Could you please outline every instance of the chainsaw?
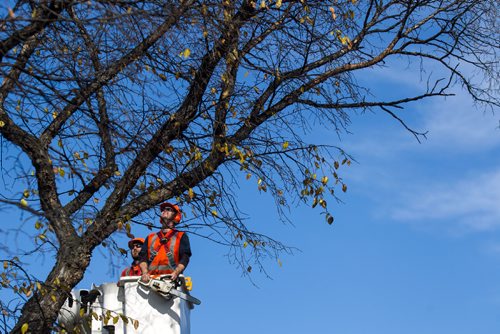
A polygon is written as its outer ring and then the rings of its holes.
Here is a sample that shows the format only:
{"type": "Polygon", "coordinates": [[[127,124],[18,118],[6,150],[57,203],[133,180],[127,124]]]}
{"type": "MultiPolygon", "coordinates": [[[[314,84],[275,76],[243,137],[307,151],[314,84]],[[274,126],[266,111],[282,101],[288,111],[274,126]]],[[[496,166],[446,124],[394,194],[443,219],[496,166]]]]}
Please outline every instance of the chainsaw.
{"type": "Polygon", "coordinates": [[[174,281],[168,278],[168,276],[157,278],[151,278],[148,282],[144,282],[139,278],[138,283],[144,286],[148,287],[152,290],[156,292],[166,299],[169,300],[174,297],[178,297],[199,306],[202,302],[198,299],[178,289],[182,284],[180,280],[176,280],[174,281]]]}

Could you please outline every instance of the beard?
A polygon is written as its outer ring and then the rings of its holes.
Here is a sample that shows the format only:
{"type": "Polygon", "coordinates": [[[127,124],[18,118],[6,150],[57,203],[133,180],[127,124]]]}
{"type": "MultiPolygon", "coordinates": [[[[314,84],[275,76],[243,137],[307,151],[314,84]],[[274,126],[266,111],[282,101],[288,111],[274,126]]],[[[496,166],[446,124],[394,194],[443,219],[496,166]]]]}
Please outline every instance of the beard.
{"type": "Polygon", "coordinates": [[[162,224],[162,229],[173,229],[175,225],[175,222],[173,220],[169,220],[165,218],[162,218],[161,222],[162,224]]]}

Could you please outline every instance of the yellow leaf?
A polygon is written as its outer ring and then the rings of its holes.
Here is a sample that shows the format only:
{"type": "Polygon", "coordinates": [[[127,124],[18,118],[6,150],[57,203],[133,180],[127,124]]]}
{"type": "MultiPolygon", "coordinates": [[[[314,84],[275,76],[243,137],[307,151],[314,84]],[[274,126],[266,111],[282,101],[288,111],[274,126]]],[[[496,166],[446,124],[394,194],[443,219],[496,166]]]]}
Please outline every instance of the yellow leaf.
{"type": "Polygon", "coordinates": [[[192,188],[189,188],[188,193],[188,195],[190,199],[194,198],[194,194],[195,196],[194,192],[192,188]]]}
{"type": "Polygon", "coordinates": [[[243,248],[246,248],[248,245],[248,243],[246,242],[243,243],[243,248]]]}
{"type": "Polygon", "coordinates": [[[28,330],[29,326],[28,323],[24,323],[21,327],[21,334],[25,334],[28,330]]]}
{"type": "Polygon", "coordinates": [[[114,174],[116,175],[114,176],[120,176],[121,174],[121,172],[117,170],[117,172],[116,170],[114,174]]]}
{"type": "Polygon", "coordinates": [[[20,204],[25,207],[29,206],[28,205],[28,203],[24,198],[20,200],[20,204]]]}
{"type": "Polygon", "coordinates": [[[36,221],[35,226],[35,227],[37,230],[41,228],[42,226],[43,228],[43,224],[39,221],[36,221]]]}
{"type": "Polygon", "coordinates": [[[282,4],[282,0],[276,0],[276,8],[280,8],[282,4]]]}
{"type": "Polygon", "coordinates": [[[284,148],[282,149],[287,149],[289,145],[288,141],[285,141],[282,146],[284,148]]]}
{"type": "Polygon", "coordinates": [[[191,52],[189,48],[186,48],[181,54],[182,57],[186,59],[190,56],[191,52]]]}
{"type": "Polygon", "coordinates": [[[278,264],[281,268],[282,267],[282,263],[280,259],[277,259],[278,264]]]}
{"type": "Polygon", "coordinates": [[[260,9],[265,9],[266,8],[266,4],[265,0],[262,0],[260,4],[260,9]]]}
{"type": "Polygon", "coordinates": [[[8,268],[8,263],[9,262],[5,261],[3,263],[3,268],[6,269],[8,268]]]}
{"type": "Polygon", "coordinates": [[[324,176],[321,181],[322,183],[326,185],[328,181],[328,177],[326,176],[324,176]]]}
{"type": "Polygon", "coordinates": [[[58,115],[58,113],[54,111],[53,113],[52,111],[52,115],[53,119],[56,119],[58,115]]]}
{"type": "Polygon", "coordinates": [[[0,128],[5,126],[5,122],[4,121],[0,121],[0,128]]]}
{"type": "Polygon", "coordinates": [[[57,300],[55,296],[53,295],[51,295],[51,300],[54,302],[58,301],[57,300]]]}
{"type": "Polygon", "coordinates": [[[24,190],[23,195],[25,198],[28,198],[30,194],[29,190],[25,189],[27,190],[24,190]]]}
{"type": "Polygon", "coordinates": [[[137,330],[139,326],[139,321],[138,320],[134,320],[133,323],[134,329],[136,329],[137,330]]]}
{"type": "Polygon", "coordinates": [[[337,16],[336,17],[335,11],[333,7],[329,7],[329,9],[332,15],[332,18],[335,20],[337,16]]]}
{"type": "Polygon", "coordinates": [[[217,211],[213,210],[211,212],[213,216],[217,216],[218,215],[217,211]]]}
{"type": "Polygon", "coordinates": [[[64,169],[63,168],[59,168],[59,170],[58,171],[60,176],[63,177],[64,177],[65,173],[64,169]]]}

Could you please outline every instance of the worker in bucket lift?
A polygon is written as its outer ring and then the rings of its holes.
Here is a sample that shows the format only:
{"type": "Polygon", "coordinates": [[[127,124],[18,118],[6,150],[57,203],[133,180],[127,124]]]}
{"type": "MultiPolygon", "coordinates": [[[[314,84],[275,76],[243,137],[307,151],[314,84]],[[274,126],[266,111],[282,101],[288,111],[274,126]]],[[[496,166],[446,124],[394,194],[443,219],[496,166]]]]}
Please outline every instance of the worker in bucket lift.
{"type": "Polygon", "coordinates": [[[139,265],[140,262],[139,257],[140,252],[144,243],[144,239],[142,238],[134,238],[129,241],[128,244],[133,261],[130,267],[124,269],[121,274],[121,277],[128,276],[141,276],[142,272],[139,265]]]}
{"type": "Polygon", "coordinates": [[[147,282],[151,279],[150,275],[170,274],[172,280],[175,280],[186,268],[192,255],[188,236],[186,233],[176,230],[175,226],[180,222],[182,215],[180,208],[177,205],[166,202],[160,205],[160,222],[163,228],[156,233],[152,233],[146,238],[139,255],[140,267],[142,273],[140,281],[147,282]]]}

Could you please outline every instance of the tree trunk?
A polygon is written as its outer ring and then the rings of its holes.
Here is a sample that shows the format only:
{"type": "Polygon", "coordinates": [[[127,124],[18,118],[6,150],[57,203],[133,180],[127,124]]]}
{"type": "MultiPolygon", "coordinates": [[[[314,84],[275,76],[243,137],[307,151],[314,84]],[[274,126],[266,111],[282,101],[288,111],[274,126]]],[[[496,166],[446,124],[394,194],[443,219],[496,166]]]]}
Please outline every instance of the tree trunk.
{"type": "Polygon", "coordinates": [[[91,250],[84,246],[76,247],[62,246],[58,253],[56,264],[44,283],[41,286],[25,304],[22,310],[20,318],[11,333],[21,333],[22,324],[28,324],[28,333],[46,334],[52,331],[60,309],[68,297],[71,290],[74,287],[80,282],[90,262],[91,256],[91,250]]]}

